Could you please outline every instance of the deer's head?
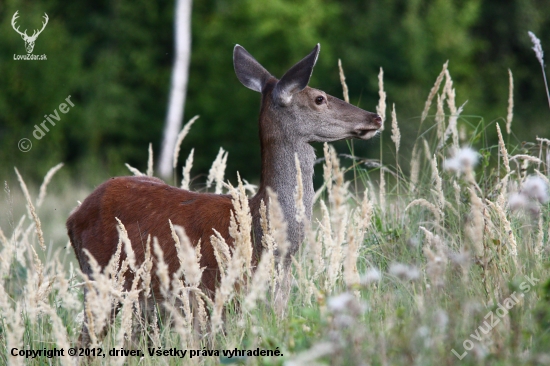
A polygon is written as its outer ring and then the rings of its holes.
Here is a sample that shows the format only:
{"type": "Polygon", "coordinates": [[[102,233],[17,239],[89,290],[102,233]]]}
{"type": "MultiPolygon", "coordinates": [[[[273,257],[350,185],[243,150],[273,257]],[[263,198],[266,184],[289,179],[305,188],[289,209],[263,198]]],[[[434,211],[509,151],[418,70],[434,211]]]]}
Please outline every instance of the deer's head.
{"type": "Polygon", "coordinates": [[[46,12],[44,16],[44,21],[41,30],[34,30],[32,35],[30,36],[27,35],[27,29],[23,32],[19,31],[19,27],[16,27],[16,20],[19,16],[18,15],[18,11],[16,11],[12,18],[11,24],[14,30],[19,34],[20,34],[25,43],[25,46],[27,53],[32,53],[36,40],[40,33],[43,31],[47,24],[49,19],[46,12]]]}
{"type": "Polygon", "coordinates": [[[243,85],[262,94],[262,109],[259,128],[270,133],[275,138],[300,140],[308,142],[329,142],[338,140],[355,138],[365,140],[375,136],[381,125],[381,119],[377,114],[365,111],[317,89],[308,86],[309,81],[320,50],[319,43],[307,56],[288,70],[279,81],[274,77],[241,46],[236,45],[234,49],[234,64],[236,75],[243,85]]]}

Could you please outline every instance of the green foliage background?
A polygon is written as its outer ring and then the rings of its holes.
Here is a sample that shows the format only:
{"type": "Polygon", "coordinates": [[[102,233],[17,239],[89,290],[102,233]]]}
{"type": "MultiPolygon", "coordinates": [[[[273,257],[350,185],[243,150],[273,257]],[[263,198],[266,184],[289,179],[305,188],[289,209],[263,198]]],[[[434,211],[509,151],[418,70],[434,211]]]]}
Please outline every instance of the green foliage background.
{"type": "MultiPolygon", "coordinates": [[[[310,85],[341,97],[337,60],[342,59],[353,103],[373,112],[378,101],[377,75],[380,67],[384,68],[388,105],[396,104],[402,135],[414,142],[417,132],[413,120],[419,117],[429,90],[445,61],[450,60],[449,68],[455,83],[459,105],[468,100],[463,114],[482,117],[486,123],[505,117],[508,95],[508,69],[512,69],[515,84],[514,139],[533,139],[535,135],[548,137],[550,129],[549,112],[539,65],[526,31],[531,30],[541,39],[543,47],[550,51],[550,10],[547,0],[387,0],[353,1],[306,0],[298,2],[287,0],[207,0],[194,2],[192,21],[192,55],[185,120],[197,114],[201,116],[182,145],[181,161],[195,146],[194,176],[207,171],[220,146],[229,151],[228,176],[232,179],[237,171],[250,180],[257,179],[260,165],[257,123],[259,95],[243,87],[233,74],[232,49],[236,43],[243,45],[273,74],[280,77],[290,66],[308,53],[317,42],[322,44],[321,54],[310,85]]],[[[173,55],[173,1],[90,1],[68,2],[49,0],[38,2],[7,0],[0,3],[0,174],[12,177],[14,165],[28,178],[41,179],[49,168],[61,161],[69,164],[64,173],[89,184],[97,184],[109,176],[127,174],[125,162],[144,170],[149,141],[158,154],[166,111],[173,55]],[[15,10],[19,10],[21,30],[38,28],[44,11],[49,15],[49,23],[36,42],[34,54],[47,54],[47,61],[14,61],[13,54],[25,54],[23,41],[12,29],[10,22],[15,10]],[[75,105],[41,140],[33,139],[32,132],[69,94],[75,105]],[[16,144],[23,137],[30,138],[34,146],[29,153],[20,152],[16,144]]],[[[375,143],[355,143],[356,155],[375,157],[378,147],[375,143]]]]}

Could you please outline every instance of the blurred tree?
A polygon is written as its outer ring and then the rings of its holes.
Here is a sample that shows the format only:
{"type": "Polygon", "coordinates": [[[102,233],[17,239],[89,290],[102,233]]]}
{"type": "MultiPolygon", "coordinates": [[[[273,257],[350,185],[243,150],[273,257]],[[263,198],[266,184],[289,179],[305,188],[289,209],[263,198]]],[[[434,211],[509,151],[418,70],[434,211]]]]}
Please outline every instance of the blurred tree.
{"type": "Polygon", "coordinates": [[[543,80],[538,62],[532,49],[533,45],[528,36],[528,31],[532,31],[541,39],[543,49],[550,53],[550,15],[547,1],[533,0],[518,0],[502,2],[497,0],[485,0],[482,4],[480,18],[473,30],[474,37],[483,45],[476,54],[475,65],[475,77],[472,89],[478,90],[477,112],[490,120],[506,115],[507,100],[505,94],[509,84],[506,75],[508,67],[514,74],[514,120],[512,130],[518,141],[526,140],[533,141],[535,136],[549,136],[550,127],[549,122],[550,118],[543,80]]]}
{"type": "MultiPolygon", "coordinates": [[[[192,18],[192,53],[188,93],[184,120],[201,115],[182,145],[181,162],[193,146],[196,150],[193,176],[207,171],[220,146],[229,151],[228,177],[234,179],[236,170],[249,180],[257,179],[259,168],[258,116],[260,95],[241,86],[233,72],[232,51],[236,42],[245,47],[274,75],[279,77],[292,65],[308,53],[316,43],[321,43],[321,54],[310,84],[336,96],[341,96],[336,59],[342,58],[352,103],[373,111],[378,101],[377,73],[380,67],[384,68],[388,105],[396,104],[402,135],[411,137],[402,143],[402,151],[417,136],[419,117],[430,89],[444,62],[450,60],[449,69],[454,80],[459,105],[468,100],[463,114],[483,117],[486,124],[505,116],[508,90],[507,68],[512,69],[516,86],[513,130],[519,140],[547,134],[549,113],[539,67],[526,32],[535,31],[545,49],[550,50],[550,14],[545,0],[533,0],[404,0],[307,0],[296,3],[289,0],[262,2],[251,0],[207,0],[194,3],[192,18]]],[[[26,176],[39,180],[48,168],[60,161],[68,162],[75,176],[90,184],[97,184],[109,175],[126,174],[125,162],[144,170],[147,158],[147,147],[150,141],[158,152],[168,95],[173,54],[173,1],[83,1],[70,3],[52,0],[35,3],[6,0],[0,4],[0,29],[4,35],[0,50],[0,171],[13,177],[13,166],[17,166],[26,176]],[[15,61],[12,55],[25,53],[23,41],[11,28],[11,18],[17,9],[20,15],[18,22],[22,29],[40,26],[44,12],[49,15],[49,23],[36,42],[34,54],[47,54],[47,61],[15,61]],[[40,141],[32,137],[33,127],[59,107],[70,94],[75,105],[40,141]],[[17,143],[23,137],[30,138],[34,146],[27,154],[18,150],[17,143]]],[[[375,143],[355,143],[356,154],[372,156],[375,143]]],[[[473,117],[461,123],[480,121],[473,117]]]]}
{"type": "Polygon", "coordinates": [[[168,178],[172,176],[175,161],[173,154],[178,138],[178,134],[181,129],[189,75],[189,67],[191,55],[191,24],[192,4],[192,0],[176,0],[174,36],[175,41],[174,44],[174,64],[172,70],[169,102],[167,108],[167,116],[165,122],[163,133],[163,139],[160,147],[161,151],[157,169],[159,175],[164,178],[168,178]]]}

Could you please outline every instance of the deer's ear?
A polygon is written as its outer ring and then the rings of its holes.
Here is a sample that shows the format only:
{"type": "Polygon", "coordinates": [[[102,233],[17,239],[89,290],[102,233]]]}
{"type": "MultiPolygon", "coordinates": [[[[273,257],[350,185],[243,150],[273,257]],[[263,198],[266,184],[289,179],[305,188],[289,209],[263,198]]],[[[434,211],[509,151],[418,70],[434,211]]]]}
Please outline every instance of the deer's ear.
{"type": "Polygon", "coordinates": [[[320,49],[320,44],[317,44],[311,52],[306,57],[290,68],[278,82],[275,87],[273,93],[273,98],[282,105],[286,105],[291,101],[293,94],[301,91],[308,85],[312,72],[317,60],[320,49]]]}
{"type": "Polygon", "coordinates": [[[235,73],[241,83],[245,86],[253,90],[261,93],[266,83],[272,76],[260,63],[241,46],[237,44],[234,49],[233,57],[235,73]]]}

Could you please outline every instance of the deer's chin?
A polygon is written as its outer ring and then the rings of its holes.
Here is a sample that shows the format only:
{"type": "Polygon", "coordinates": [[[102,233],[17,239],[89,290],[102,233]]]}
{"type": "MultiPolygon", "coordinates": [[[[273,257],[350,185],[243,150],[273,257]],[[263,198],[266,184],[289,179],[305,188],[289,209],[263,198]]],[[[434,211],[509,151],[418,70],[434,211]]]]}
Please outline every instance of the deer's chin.
{"type": "Polygon", "coordinates": [[[375,136],[379,131],[378,129],[356,129],[354,132],[357,139],[367,140],[375,136]]]}

